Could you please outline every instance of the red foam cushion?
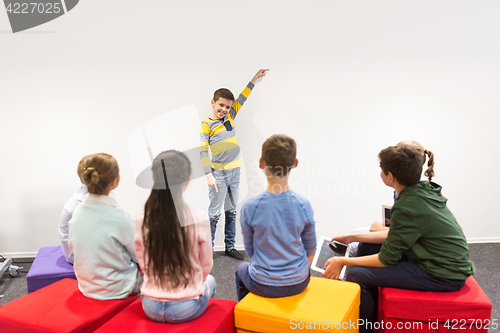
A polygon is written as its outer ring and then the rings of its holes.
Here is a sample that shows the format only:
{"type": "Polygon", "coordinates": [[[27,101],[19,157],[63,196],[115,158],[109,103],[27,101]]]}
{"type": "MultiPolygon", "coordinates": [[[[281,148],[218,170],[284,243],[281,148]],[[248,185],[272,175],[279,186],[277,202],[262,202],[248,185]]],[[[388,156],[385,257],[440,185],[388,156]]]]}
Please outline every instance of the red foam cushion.
{"type": "Polygon", "coordinates": [[[430,319],[436,319],[445,321],[448,319],[480,319],[485,320],[491,318],[492,303],[473,277],[472,276],[467,279],[465,284],[461,290],[454,292],[427,292],[415,291],[391,288],[381,288],[380,303],[383,316],[387,318],[422,321],[427,321],[430,319]]]}
{"type": "Polygon", "coordinates": [[[204,313],[199,317],[192,321],[180,324],[158,323],[151,320],[145,315],[142,306],[142,300],[138,299],[117,315],[94,332],[99,333],[110,333],[115,332],[119,333],[128,332],[157,332],[157,331],[185,333],[200,332],[208,333],[212,332],[223,333],[230,333],[234,332],[234,309],[236,302],[230,300],[210,299],[207,307],[204,313]]]}
{"type": "Polygon", "coordinates": [[[4,305],[0,307],[0,325],[2,333],[64,332],[92,332],[138,298],[135,294],[126,299],[101,301],[86,297],[78,290],[78,281],[71,279],[64,279],[50,285],[4,305]]]}

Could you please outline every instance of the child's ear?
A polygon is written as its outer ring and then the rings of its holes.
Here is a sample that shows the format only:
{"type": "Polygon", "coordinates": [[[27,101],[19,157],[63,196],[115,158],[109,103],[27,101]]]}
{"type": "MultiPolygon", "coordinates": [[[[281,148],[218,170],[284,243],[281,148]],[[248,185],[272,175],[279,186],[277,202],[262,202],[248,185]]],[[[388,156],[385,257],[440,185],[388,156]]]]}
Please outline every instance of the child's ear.
{"type": "Polygon", "coordinates": [[[115,187],[116,189],[118,185],[120,180],[119,176],[117,177],[115,177],[110,184],[111,186],[111,190],[115,189],[115,187]]]}
{"type": "Polygon", "coordinates": [[[295,159],[295,162],[292,168],[296,168],[298,165],[298,161],[299,163],[298,159],[295,159]]]}
{"type": "Polygon", "coordinates": [[[266,164],[264,160],[262,159],[264,158],[260,158],[259,161],[259,167],[260,169],[264,169],[266,166],[266,164]]]}
{"type": "Polygon", "coordinates": [[[215,105],[215,102],[212,98],[211,103],[212,107],[216,106],[215,105]]]}
{"type": "Polygon", "coordinates": [[[390,183],[393,184],[396,180],[396,179],[391,172],[388,172],[388,175],[390,183]]]}
{"type": "Polygon", "coordinates": [[[186,190],[191,179],[191,178],[190,174],[187,179],[183,184],[182,188],[182,192],[184,192],[186,190]]]}

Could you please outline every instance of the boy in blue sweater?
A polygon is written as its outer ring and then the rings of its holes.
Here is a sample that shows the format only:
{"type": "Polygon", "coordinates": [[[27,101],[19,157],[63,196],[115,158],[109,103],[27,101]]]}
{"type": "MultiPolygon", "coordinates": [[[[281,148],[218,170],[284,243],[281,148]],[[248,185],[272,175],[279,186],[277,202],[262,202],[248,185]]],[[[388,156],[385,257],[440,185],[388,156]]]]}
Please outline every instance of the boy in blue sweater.
{"type": "Polygon", "coordinates": [[[293,139],[285,135],[273,135],[262,145],[262,156],[259,161],[259,167],[263,169],[268,181],[268,187],[265,192],[247,201],[242,207],[240,220],[246,254],[252,259],[250,263],[246,262],[239,265],[235,273],[238,300],[242,299],[249,292],[265,297],[275,298],[295,295],[304,291],[308,284],[310,279],[309,265],[315,252],[316,245],[315,222],[313,218],[313,210],[308,199],[291,190],[288,185],[288,177],[291,169],[296,167],[298,163],[296,156],[296,144],[293,139]]]}

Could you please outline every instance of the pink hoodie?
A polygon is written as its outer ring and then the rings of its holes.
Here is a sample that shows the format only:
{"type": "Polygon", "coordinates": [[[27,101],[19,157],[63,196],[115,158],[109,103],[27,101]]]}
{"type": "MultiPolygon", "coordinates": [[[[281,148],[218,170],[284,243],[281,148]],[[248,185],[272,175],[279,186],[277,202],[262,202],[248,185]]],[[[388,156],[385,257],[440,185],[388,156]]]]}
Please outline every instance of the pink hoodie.
{"type": "Polygon", "coordinates": [[[161,301],[179,301],[192,299],[196,299],[205,292],[204,282],[211,270],[213,265],[210,224],[209,219],[207,214],[203,212],[190,210],[194,221],[195,231],[192,235],[195,239],[191,240],[192,251],[191,254],[193,270],[194,284],[190,284],[185,288],[181,286],[174,290],[165,290],[155,284],[154,280],[147,273],[144,269],[144,263],[145,261],[142,228],[144,217],[144,213],[140,213],[136,218],[136,226],[134,240],[135,246],[135,250],[141,270],[144,275],[144,281],[141,289],[141,293],[149,298],[161,301]]]}

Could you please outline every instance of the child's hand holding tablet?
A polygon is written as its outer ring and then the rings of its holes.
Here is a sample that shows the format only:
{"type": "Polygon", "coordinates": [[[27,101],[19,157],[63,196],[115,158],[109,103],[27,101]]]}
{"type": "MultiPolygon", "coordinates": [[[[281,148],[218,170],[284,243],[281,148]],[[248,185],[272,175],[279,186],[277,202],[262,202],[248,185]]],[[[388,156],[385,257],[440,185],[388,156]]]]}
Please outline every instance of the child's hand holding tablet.
{"type": "MultiPolygon", "coordinates": [[[[331,258],[338,257],[349,257],[350,249],[350,245],[335,240],[331,242],[329,238],[322,236],[320,240],[319,245],[317,248],[311,264],[311,269],[324,274],[325,270],[328,265],[327,263],[331,258]]],[[[343,279],[345,272],[345,267],[340,273],[338,277],[339,279],[343,279]]]]}

